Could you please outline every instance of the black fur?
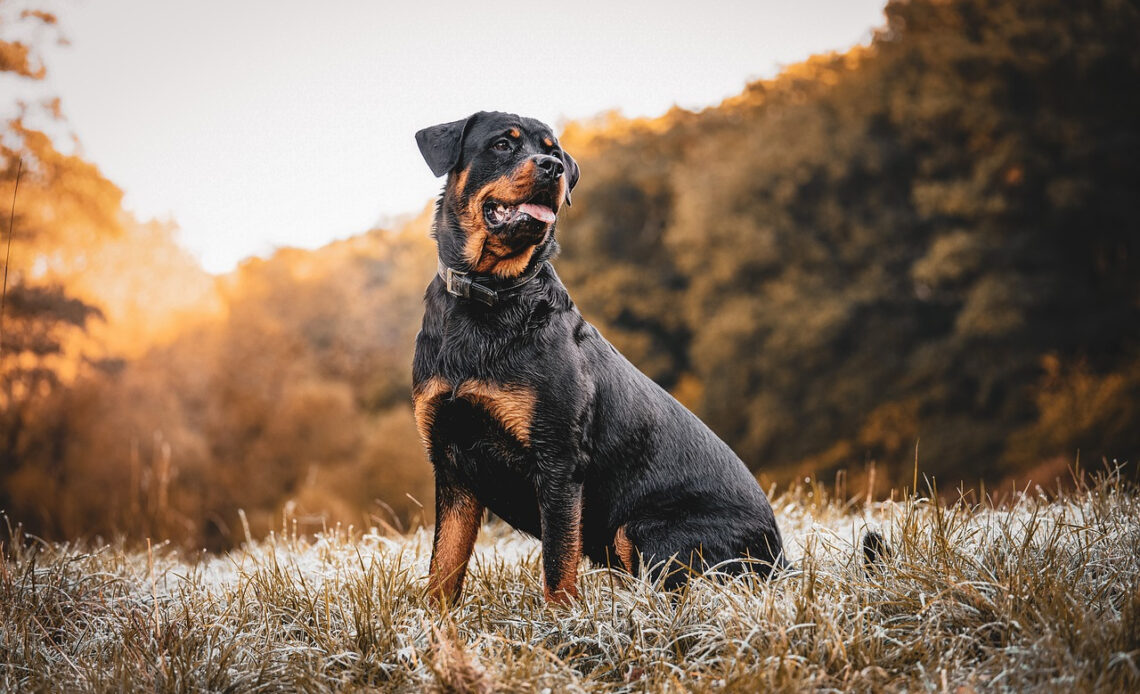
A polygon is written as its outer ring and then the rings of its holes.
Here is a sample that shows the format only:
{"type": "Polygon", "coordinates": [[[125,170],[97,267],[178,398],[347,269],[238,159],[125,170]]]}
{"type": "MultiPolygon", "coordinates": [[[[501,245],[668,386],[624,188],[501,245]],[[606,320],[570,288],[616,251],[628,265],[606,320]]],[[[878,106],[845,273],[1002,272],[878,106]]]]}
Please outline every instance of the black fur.
{"type": "Polygon", "coordinates": [[[448,173],[458,164],[464,133],[467,123],[473,120],[469,118],[438,125],[423,129],[416,134],[417,143],[421,152],[433,174],[438,177],[448,173]]]}
{"type": "MultiPolygon", "coordinates": [[[[766,574],[785,565],[781,538],[772,510],[757,481],[733,451],[687,409],[632,365],[581,316],[548,260],[558,250],[551,224],[546,236],[504,229],[504,235],[534,242],[535,250],[523,273],[537,270],[536,278],[492,307],[450,295],[439,277],[428,286],[422,329],[417,339],[413,373],[418,419],[430,403],[423,394],[433,382],[452,389],[434,402],[427,444],[437,484],[437,517],[441,519],[472,498],[520,530],[541,538],[547,598],[557,600],[557,587],[571,594],[577,549],[595,562],[619,565],[623,549],[615,540],[620,527],[641,559],[626,569],[651,568],[675,554],[682,569],[666,578],[671,587],[714,564],[732,573],[750,569],[766,574]],[[526,442],[486,405],[459,393],[461,383],[487,383],[533,395],[534,404],[526,442]]],[[[471,229],[464,227],[463,211],[486,184],[547,151],[542,141],[554,135],[543,123],[509,114],[484,113],[417,132],[419,147],[435,174],[451,173],[437,209],[434,230],[443,264],[472,273],[476,264],[463,253],[471,229]],[[497,151],[493,146],[511,127],[520,130],[520,138],[509,138],[516,151],[497,151]],[[467,172],[463,197],[451,194],[461,172],[467,172]]],[[[461,547],[457,582],[447,586],[435,559],[456,532],[440,521],[433,556],[433,586],[448,599],[460,591],[466,558],[461,547]]],[[[565,201],[579,174],[576,162],[556,147],[554,152],[564,163],[565,201]]],[[[507,280],[474,274],[475,279],[493,288],[507,280]]]]}
{"type": "Polygon", "coordinates": [[[877,531],[869,530],[864,535],[861,542],[861,547],[863,555],[863,564],[865,572],[870,575],[882,568],[887,560],[892,556],[892,551],[882,534],[877,531]]]}

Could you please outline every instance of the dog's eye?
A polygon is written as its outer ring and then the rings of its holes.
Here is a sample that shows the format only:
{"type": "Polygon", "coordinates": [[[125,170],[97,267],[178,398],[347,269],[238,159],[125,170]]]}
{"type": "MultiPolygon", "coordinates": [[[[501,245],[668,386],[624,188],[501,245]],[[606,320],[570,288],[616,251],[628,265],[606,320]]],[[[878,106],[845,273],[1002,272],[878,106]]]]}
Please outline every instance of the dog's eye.
{"type": "Polygon", "coordinates": [[[509,140],[505,138],[502,138],[494,142],[492,146],[495,150],[502,151],[507,151],[511,148],[511,144],[509,140]]]}

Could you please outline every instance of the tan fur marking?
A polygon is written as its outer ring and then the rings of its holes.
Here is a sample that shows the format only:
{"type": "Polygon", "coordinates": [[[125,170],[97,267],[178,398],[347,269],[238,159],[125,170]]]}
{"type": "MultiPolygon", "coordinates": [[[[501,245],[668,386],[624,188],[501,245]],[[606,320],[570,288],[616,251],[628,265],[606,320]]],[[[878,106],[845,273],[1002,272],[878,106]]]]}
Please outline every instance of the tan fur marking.
{"type": "Polygon", "coordinates": [[[544,144],[548,147],[553,147],[553,142],[551,138],[547,137],[543,139],[544,144]]]}
{"type": "Polygon", "coordinates": [[[431,596],[441,602],[453,602],[461,592],[467,568],[482,519],[483,507],[473,496],[465,495],[438,520],[429,572],[428,592],[431,596]]]}
{"type": "MultiPolygon", "coordinates": [[[[515,277],[523,273],[529,264],[537,245],[546,240],[549,232],[533,245],[520,249],[512,249],[487,229],[483,216],[483,206],[489,199],[511,204],[528,199],[532,195],[535,176],[535,166],[533,161],[528,161],[512,173],[493,180],[482,187],[470,200],[461,213],[462,225],[467,234],[464,244],[464,258],[473,270],[503,278],[515,277]]],[[[555,213],[564,193],[560,192],[557,198],[555,213]]]]}
{"type": "Polygon", "coordinates": [[[467,237],[464,244],[464,256],[469,265],[474,269],[478,270],[481,264],[480,261],[484,255],[484,249],[490,235],[483,223],[480,215],[479,220],[465,225],[467,232],[467,237]]]}
{"type": "Polygon", "coordinates": [[[511,128],[509,132],[509,133],[512,138],[517,138],[521,137],[521,132],[516,128],[511,128]]]}
{"type": "Polygon", "coordinates": [[[490,198],[510,204],[515,204],[524,200],[532,195],[533,191],[535,175],[535,165],[533,160],[528,160],[509,174],[492,180],[485,184],[473,200],[470,211],[476,211],[481,214],[484,202],[490,198]]]}
{"type": "Polygon", "coordinates": [[[617,529],[614,540],[614,546],[618,557],[622,562],[627,571],[633,572],[635,567],[634,562],[634,556],[635,550],[633,545],[626,534],[624,525],[617,529]]]}
{"type": "Polygon", "coordinates": [[[581,559],[582,546],[581,542],[582,500],[579,495],[574,501],[571,510],[573,518],[571,526],[573,530],[570,537],[566,539],[566,552],[560,557],[561,573],[559,582],[552,589],[548,586],[544,586],[545,597],[548,602],[565,603],[579,595],[576,584],[577,572],[581,559]]]}
{"type": "Polygon", "coordinates": [[[467,182],[469,170],[465,169],[456,174],[455,173],[451,189],[451,190],[456,199],[461,198],[467,182]]]}
{"type": "MultiPolygon", "coordinates": [[[[567,195],[569,185],[567,176],[563,176],[559,178],[558,188],[558,192],[556,196],[556,203],[559,209],[567,195]]],[[[557,209],[554,210],[557,214],[557,209]]]]}
{"type": "Polygon", "coordinates": [[[522,274],[526,269],[535,250],[536,246],[529,246],[521,252],[512,256],[504,257],[497,260],[489,270],[494,275],[498,277],[507,278],[514,277],[522,274]]]}
{"type": "Polygon", "coordinates": [[[425,448],[430,447],[430,434],[435,414],[442,396],[451,390],[450,385],[437,375],[420,384],[413,392],[413,409],[418,431],[425,448]]]}
{"type": "Polygon", "coordinates": [[[569,538],[569,551],[562,556],[562,579],[554,589],[554,595],[568,595],[572,597],[578,597],[578,566],[581,562],[581,497],[579,496],[573,503],[573,507],[570,512],[573,516],[572,528],[576,530],[575,537],[569,538]]]}
{"type": "Polygon", "coordinates": [[[525,445],[529,445],[531,426],[537,396],[532,389],[521,386],[507,386],[481,381],[466,381],[457,388],[455,397],[467,399],[485,409],[510,433],[525,445]]]}

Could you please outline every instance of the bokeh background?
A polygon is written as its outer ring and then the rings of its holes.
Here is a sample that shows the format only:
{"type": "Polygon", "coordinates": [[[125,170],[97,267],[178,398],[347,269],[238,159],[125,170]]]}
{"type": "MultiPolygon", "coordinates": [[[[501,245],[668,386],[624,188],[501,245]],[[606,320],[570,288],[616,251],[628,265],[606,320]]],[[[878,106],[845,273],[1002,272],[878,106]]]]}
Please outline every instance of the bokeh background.
{"type": "MultiPolygon", "coordinates": [[[[716,104],[636,118],[610,112],[560,123],[562,144],[581,162],[582,180],[559,224],[559,272],[584,314],[631,360],[705,420],[769,486],[815,477],[848,496],[883,495],[928,476],[945,492],[961,485],[976,494],[1065,480],[1072,465],[1136,464],[1140,438],[1140,7],[1126,0],[891,0],[862,44],[789,65],[716,104]]],[[[289,523],[308,531],[338,522],[403,529],[431,520],[431,473],[415,434],[410,408],[410,361],[435,258],[427,197],[420,212],[312,250],[284,248],[214,275],[189,251],[175,219],[153,219],[126,206],[123,192],[72,139],[65,103],[19,88],[2,96],[12,113],[0,126],[0,196],[7,275],[0,349],[0,510],[40,537],[163,537],[191,546],[221,550],[245,538],[241,510],[254,536],[289,523]]],[[[8,85],[44,85],[70,8],[0,0],[0,69],[8,85]]],[[[508,72],[484,85],[492,102],[508,72]]],[[[446,111],[416,126],[466,115],[446,111]]]]}

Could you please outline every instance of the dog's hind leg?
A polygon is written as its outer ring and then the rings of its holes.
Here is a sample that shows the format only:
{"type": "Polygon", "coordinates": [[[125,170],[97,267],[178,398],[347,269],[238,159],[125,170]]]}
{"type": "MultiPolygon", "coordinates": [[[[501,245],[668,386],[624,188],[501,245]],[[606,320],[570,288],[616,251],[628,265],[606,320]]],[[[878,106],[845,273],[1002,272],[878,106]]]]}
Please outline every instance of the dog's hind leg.
{"type": "Polygon", "coordinates": [[[781,538],[776,530],[735,525],[720,516],[697,516],[679,520],[649,519],[631,521],[623,527],[623,533],[636,553],[635,563],[640,563],[650,580],[662,578],[665,589],[674,589],[686,583],[691,577],[712,569],[723,573],[736,574],[751,571],[767,576],[786,567],[781,538]]]}

